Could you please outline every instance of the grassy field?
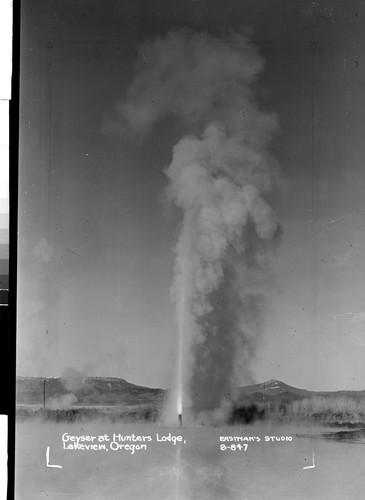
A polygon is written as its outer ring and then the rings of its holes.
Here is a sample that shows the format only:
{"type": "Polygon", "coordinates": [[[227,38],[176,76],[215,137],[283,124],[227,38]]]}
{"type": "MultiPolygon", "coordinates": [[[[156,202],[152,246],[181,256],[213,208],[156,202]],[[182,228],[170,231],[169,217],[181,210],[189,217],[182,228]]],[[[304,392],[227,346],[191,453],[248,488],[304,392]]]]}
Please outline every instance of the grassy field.
{"type": "Polygon", "coordinates": [[[303,423],[307,422],[328,425],[354,425],[365,426],[365,397],[341,395],[332,394],[319,396],[315,395],[287,402],[252,403],[248,405],[235,406],[231,413],[229,423],[248,423],[259,420],[288,423],[293,422],[299,422],[303,423]]]}
{"type": "Polygon", "coordinates": [[[285,416],[290,419],[304,420],[309,419],[313,421],[325,424],[365,424],[365,398],[361,397],[354,397],[343,395],[331,395],[329,396],[313,396],[294,401],[285,406],[285,416]]]}
{"type": "MultiPolygon", "coordinates": [[[[365,399],[342,396],[314,396],[286,403],[277,404],[273,403],[250,403],[246,405],[242,404],[238,406],[233,405],[225,414],[224,418],[219,420],[219,424],[233,425],[250,424],[260,421],[265,422],[288,423],[317,423],[323,425],[354,426],[365,427],[365,399]]],[[[149,404],[130,407],[114,407],[98,406],[62,408],[17,407],[17,418],[18,422],[38,417],[48,421],[63,422],[88,421],[96,418],[106,422],[158,422],[163,414],[161,406],[149,404]]],[[[202,419],[202,424],[206,423],[215,425],[215,418],[209,418],[210,412],[206,412],[206,418],[202,419]]]]}
{"type": "Polygon", "coordinates": [[[128,408],[112,406],[91,406],[64,408],[49,408],[29,407],[23,406],[17,408],[16,413],[17,422],[22,422],[30,419],[39,418],[47,421],[56,422],[64,422],[89,421],[95,419],[101,421],[114,423],[117,422],[156,422],[161,412],[159,408],[154,405],[148,404],[128,408]]]}

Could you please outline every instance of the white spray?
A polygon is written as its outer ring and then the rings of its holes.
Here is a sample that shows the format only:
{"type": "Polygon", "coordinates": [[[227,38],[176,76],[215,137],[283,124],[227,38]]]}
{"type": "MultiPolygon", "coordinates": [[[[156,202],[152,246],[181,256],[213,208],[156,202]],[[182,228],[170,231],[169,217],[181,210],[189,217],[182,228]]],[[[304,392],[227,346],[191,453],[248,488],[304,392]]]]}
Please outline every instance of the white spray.
{"type": "MultiPolygon", "coordinates": [[[[165,172],[169,180],[168,193],[170,200],[182,210],[182,226],[175,250],[176,256],[172,291],[179,333],[177,373],[177,410],[180,415],[184,405],[195,400],[188,392],[193,378],[195,394],[209,390],[209,379],[213,384],[211,390],[216,393],[211,401],[217,402],[232,381],[237,363],[237,348],[248,345],[252,336],[252,323],[248,318],[256,306],[248,307],[255,299],[235,271],[237,264],[259,268],[265,259],[264,253],[279,233],[276,219],[264,196],[273,186],[278,170],[275,162],[267,151],[267,143],[277,126],[276,116],[260,111],[252,93],[252,85],[263,68],[264,63],[256,48],[244,34],[235,33],[220,38],[184,29],[170,32],[163,38],[144,43],[140,48],[133,81],[130,86],[126,101],[118,105],[119,118],[127,129],[143,133],[167,115],[175,117],[184,131],[182,138],[174,147],[172,161],[165,172]],[[236,303],[236,311],[227,311],[231,318],[229,324],[234,334],[226,329],[221,317],[214,316],[215,302],[223,288],[225,304],[236,303]],[[240,301],[230,301],[227,289],[234,290],[240,301]]],[[[224,316],[225,312],[221,304],[219,316],[224,316]]]]}

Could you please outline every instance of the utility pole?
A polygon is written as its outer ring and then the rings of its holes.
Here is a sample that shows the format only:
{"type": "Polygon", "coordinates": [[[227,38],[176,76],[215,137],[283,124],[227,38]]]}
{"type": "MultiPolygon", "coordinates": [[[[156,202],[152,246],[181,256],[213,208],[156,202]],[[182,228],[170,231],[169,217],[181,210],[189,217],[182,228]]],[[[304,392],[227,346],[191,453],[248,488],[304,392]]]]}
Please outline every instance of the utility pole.
{"type": "MultiPolygon", "coordinates": [[[[44,377],[43,384],[43,407],[45,410],[46,402],[46,377],[44,377]]],[[[46,331],[47,347],[49,347],[49,333],[48,328],[46,331]]],[[[49,370],[49,367],[48,368],[49,370]]]]}

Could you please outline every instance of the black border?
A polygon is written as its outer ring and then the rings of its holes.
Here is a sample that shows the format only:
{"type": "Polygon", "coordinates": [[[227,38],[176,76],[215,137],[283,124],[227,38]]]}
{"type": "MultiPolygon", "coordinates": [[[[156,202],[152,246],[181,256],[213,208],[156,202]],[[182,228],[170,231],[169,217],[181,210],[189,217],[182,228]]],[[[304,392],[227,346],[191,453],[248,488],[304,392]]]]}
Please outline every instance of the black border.
{"type": "Polygon", "coordinates": [[[8,418],[8,481],[7,500],[14,499],[15,465],[15,406],[16,384],[16,329],[17,283],[18,205],[18,170],[19,120],[20,65],[20,36],[21,14],[21,0],[13,0],[12,72],[11,91],[11,98],[9,104],[9,306],[7,335],[5,341],[7,345],[2,349],[3,357],[2,370],[6,370],[7,376],[2,379],[7,380],[5,401],[8,418]]]}

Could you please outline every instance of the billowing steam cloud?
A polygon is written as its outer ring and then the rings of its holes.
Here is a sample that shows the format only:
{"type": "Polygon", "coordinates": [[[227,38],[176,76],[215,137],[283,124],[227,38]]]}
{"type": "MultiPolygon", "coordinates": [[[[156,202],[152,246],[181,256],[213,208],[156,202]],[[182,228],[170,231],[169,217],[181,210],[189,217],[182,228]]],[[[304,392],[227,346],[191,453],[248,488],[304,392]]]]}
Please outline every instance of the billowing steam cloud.
{"type": "Polygon", "coordinates": [[[183,217],[176,249],[174,281],[172,290],[180,336],[178,378],[178,406],[181,411],[183,392],[190,388],[190,398],[194,406],[217,406],[230,387],[240,365],[248,375],[248,363],[255,346],[255,340],[262,326],[263,296],[256,286],[262,278],[267,252],[278,239],[280,232],[275,216],[263,195],[273,187],[278,170],[276,164],[267,151],[267,143],[277,126],[276,116],[259,111],[251,86],[265,65],[255,47],[244,34],[235,33],[222,39],[185,29],[169,32],[165,38],[145,43],[140,47],[133,80],[128,92],[126,101],[118,105],[119,120],[123,128],[142,133],[169,114],[178,119],[185,134],[173,149],[173,160],[165,171],[169,180],[168,193],[170,200],[181,209],[183,217]]]}

